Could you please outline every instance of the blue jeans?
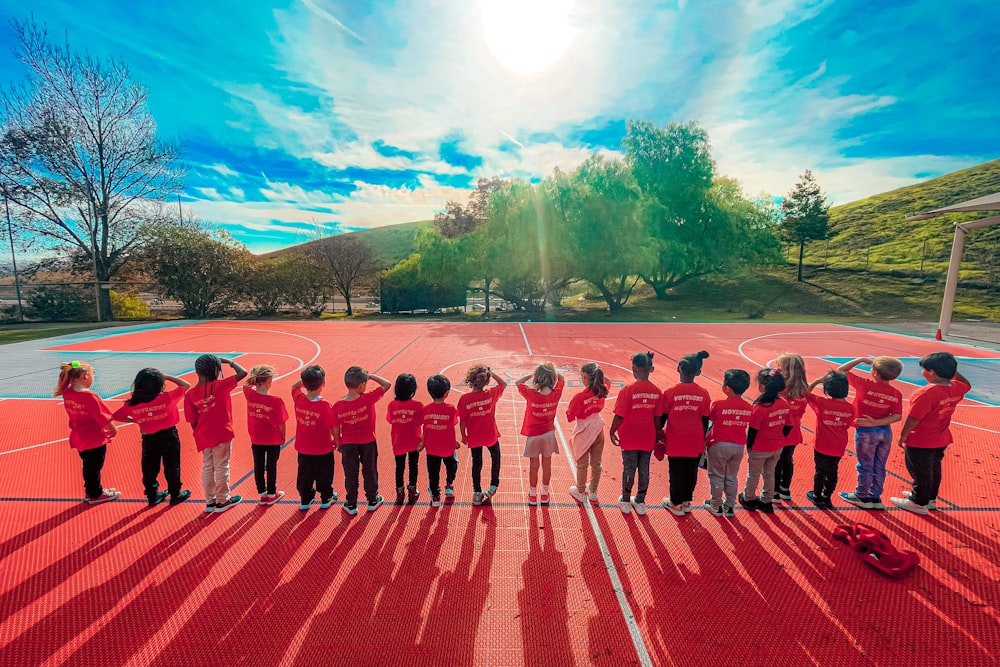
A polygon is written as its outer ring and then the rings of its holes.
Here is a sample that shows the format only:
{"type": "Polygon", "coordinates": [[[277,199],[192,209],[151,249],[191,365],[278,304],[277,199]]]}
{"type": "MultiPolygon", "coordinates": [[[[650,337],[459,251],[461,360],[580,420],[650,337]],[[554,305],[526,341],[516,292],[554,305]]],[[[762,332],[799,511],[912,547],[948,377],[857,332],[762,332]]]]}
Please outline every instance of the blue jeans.
{"type": "Polygon", "coordinates": [[[636,450],[622,450],[623,469],[622,478],[622,500],[629,503],[632,488],[638,476],[638,486],[634,502],[644,503],[650,479],[650,463],[652,452],[636,450]]]}
{"type": "Polygon", "coordinates": [[[855,446],[857,458],[858,481],[855,493],[856,497],[863,500],[873,500],[880,499],[886,475],[886,463],[892,446],[892,432],[889,426],[857,427],[855,437],[855,446]]]}

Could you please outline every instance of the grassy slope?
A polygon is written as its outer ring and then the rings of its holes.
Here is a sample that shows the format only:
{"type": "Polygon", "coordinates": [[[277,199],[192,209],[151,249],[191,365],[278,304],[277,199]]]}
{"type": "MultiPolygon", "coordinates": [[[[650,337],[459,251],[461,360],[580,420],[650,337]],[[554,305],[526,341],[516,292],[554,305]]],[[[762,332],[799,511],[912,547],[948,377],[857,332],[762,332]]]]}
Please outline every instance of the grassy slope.
{"type": "MultiPolygon", "coordinates": [[[[416,221],[348,233],[347,236],[354,236],[362,240],[370,245],[384,266],[390,267],[409,256],[413,251],[414,241],[418,230],[425,225],[431,224],[430,221],[416,221]]],[[[296,252],[316,242],[312,241],[280,250],[262,256],[267,258],[274,257],[290,252],[296,252]]]]}
{"type": "MultiPolygon", "coordinates": [[[[864,268],[867,260],[869,268],[882,271],[893,270],[920,271],[923,256],[923,273],[943,274],[947,267],[953,235],[953,223],[986,217],[989,213],[954,214],[924,221],[906,222],[905,217],[1000,191],[1000,159],[830,209],[831,236],[828,242],[815,242],[806,247],[806,264],[836,268],[864,268]]],[[[995,284],[1000,282],[1000,265],[994,267],[993,263],[1000,240],[1000,227],[977,231],[969,236],[962,271],[962,278],[995,284]]]]}

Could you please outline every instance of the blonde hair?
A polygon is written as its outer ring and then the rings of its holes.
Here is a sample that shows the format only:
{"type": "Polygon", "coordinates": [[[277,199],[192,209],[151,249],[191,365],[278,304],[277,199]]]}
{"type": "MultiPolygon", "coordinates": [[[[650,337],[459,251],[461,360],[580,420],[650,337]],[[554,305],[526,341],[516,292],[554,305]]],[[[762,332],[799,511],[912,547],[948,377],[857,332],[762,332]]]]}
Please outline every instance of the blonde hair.
{"type": "Polygon", "coordinates": [[[899,359],[889,356],[879,356],[874,358],[872,367],[881,379],[887,381],[895,380],[902,373],[903,365],[899,359]]]}
{"type": "Polygon", "coordinates": [[[799,398],[809,393],[809,384],[806,378],[806,373],[804,361],[800,355],[793,353],[783,353],[776,358],[775,363],[777,367],[786,380],[785,394],[791,398],[799,398]]]}
{"type": "Polygon", "coordinates": [[[93,366],[86,362],[72,361],[60,365],[60,374],[55,388],[53,392],[54,397],[62,396],[65,390],[70,387],[73,383],[88,375],[93,375],[94,370],[93,366]]]}
{"type": "Polygon", "coordinates": [[[588,362],[581,366],[581,374],[587,378],[587,387],[597,398],[605,398],[609,393],[604,374],[600,366],[595,362],[588,362]]]}
{"type": "Polygon", "coordinates": [[[268,365],[259,365],[252,368],[244,385],[250,387],[255,387],[264,383],[269,380],[273,379],[276,372],[275,367],[268,365]]]}
{"type": "Polygon", "coordinates": [[[545,388],[554,389],[557,381],[557,373],[554,365],[550,362],[545,362],[537,366],[533,374],[532,381],[536,388],[540,390],[545,388]]]}
{"type": "Polygon", "coordinates": [[[476,364],[469,368],[464,379],[465,383],[474,391],[481,391],[489,382],[491,378],[490,368],[481,364],[476,364]]]}

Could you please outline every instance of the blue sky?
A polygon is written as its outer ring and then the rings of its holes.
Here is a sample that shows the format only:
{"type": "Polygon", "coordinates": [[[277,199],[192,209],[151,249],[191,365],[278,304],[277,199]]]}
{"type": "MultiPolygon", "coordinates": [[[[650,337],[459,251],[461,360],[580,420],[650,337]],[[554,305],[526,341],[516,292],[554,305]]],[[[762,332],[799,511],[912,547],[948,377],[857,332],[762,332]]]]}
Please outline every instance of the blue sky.
{"type": "MultiPolygon", "coordinates": [[[[748,193],[784,194],[805,169],[812,169],[833,203],[841,203],[1000,157],[1000,40],[995,39],[1000,3],[951,1],[693,0],[287,0],[275,3],[235,1],[0,0],[2,18],[24,17],[28,7],[59,36],[66,30],[73,46],[99,56],[120,56],[149,88],[151,109],[164,136],[182,141],[189,175],[180,198],[191,212],[226,229],[257,253],[304,241],[313,235],[431,218],[450,198],[465,201],[470,186],[482,175],[538,179],[556,167],[572,169],[594,151],[617,152],[628,119],[699,121],[709,133],[720,173],[740,179],[748,193]]],[[[0,81],[18,81],[22,70],[8,49],[0,49],[0,81]]],[[[10,34],[4,21],[0,38],[9,46],[10,34]]]]}

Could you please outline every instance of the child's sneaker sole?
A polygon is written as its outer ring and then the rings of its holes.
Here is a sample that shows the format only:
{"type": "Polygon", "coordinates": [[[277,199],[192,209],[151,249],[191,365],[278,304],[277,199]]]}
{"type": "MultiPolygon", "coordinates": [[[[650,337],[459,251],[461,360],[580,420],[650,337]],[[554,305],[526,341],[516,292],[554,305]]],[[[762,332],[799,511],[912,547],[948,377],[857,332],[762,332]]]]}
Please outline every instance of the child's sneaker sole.
{"type": "Polygon", "coordinates": [[[357,515],[358,511],[356,506],[350,506],[345,504],[341,507],[345,513],[351,516],[357,515]]]}

